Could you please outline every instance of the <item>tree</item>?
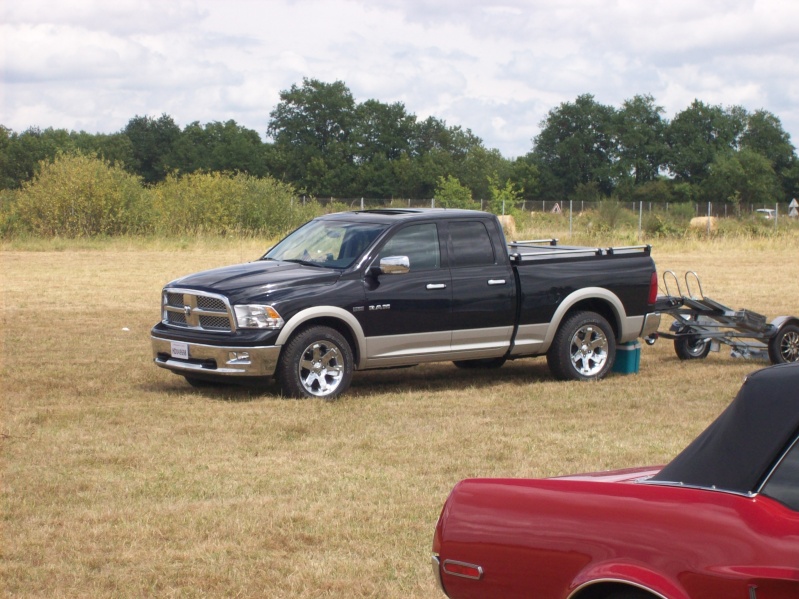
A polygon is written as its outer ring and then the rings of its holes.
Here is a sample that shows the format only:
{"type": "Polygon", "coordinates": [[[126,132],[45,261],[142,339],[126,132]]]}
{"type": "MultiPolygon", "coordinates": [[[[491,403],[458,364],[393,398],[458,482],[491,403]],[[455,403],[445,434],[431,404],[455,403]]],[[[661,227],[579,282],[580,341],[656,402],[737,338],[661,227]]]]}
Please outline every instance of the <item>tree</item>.
{"type": "Polygon", "coordinates": [[[540,175],[539,170],[534,161],[533,154],[527,154],[526,156],[518,157],[512,162],[510,179],[516,183],[517,187],[523,190],[522,192],[525,198],[532,198],[538,194],[540,185],[540,175]]]}
{"type": "Polygon", "coordinates": [[[40,164],[44,161],[53,161],[59,150],[67,151],[74,148],[67,130],[49,128],[42,130],[37,127],[31,127],[18,135],[3,126],[2,128],[4,138],[0,146],[0,181],[2,188],[15,189],[21,187],[24,182],[31,180],[38,171],[40,164]]]}
{"type": "Polygon", "coordinates": [[[789,134],[785,132],[779,119],[769,111],[759,110],[748,116],[745,130],[741,136],[740,142],[741,148],[753,150],[768,159],[779,180],[782,191],[780,199],[790,201],[794,196],[794,181],[792,173],[797,160],[795,153],[795,149],[791,143],[789,134]]]}
{"type": "Polygon", "coordinates": [[[489,150],[480,145],[469,149],[466,155],[454,168],[460,179],[472,192],[473,197],[483,200],[488,200],[492,196],[491,179],[502,180],[509,180],[512,176],[512,163],[508,160],[503,158],[499,151],[495,149],[489,150]]]}
{"type": "Polygon", "coordinates": [[[129,121],[123,131],[130,141],[132,148],[132,162],[127,167],[129,171],[139,174],[148,185],[163,180],[167,174],[174,166],[173,147],[181,135],[181,130],[170,116],[163,114],[157,119],[146,116],[136,116],[129,121]]]}
{"type": "Polygon", "coordinates": [[[541,124],[541,131],[534,141],[533,153],[542,175],[543,192],[551,197],[567,197],[581,184],[596,182],[603,193],[610,194],[614,186],[614,164],[617,159],[615,128],[615,109],[597,103],[592,95],[586,94],[578,97],[574,103],[562,103],[558,108],[551,110],[541,124]]]}
{"type": "Polygon", "coordinates": [[[181,173],[192,173],[197,171],[218,172],[240,172],[263,177],[267,172],[264,156],[264,145],[256,131],[240,126],[232,119],[225,122],[211,122],[202,126],[196,121],[186,126],[173,146],[169,164],[181,173]]]}
{"type": "Polygon", "coordinates": [[[745,148],[738,151],[730,151],[717,155],[702,186],[702,190],[708,201],[727,201],[739,208],[741,204],[768,203],[775,201],[780,193],[779,181],[768,159],[754,150],[745,148]]]}
{"type": "Polygon", "coordinates": [[[651,95],[637,95],[631,100],[626,100],[618,113],[617,134],[619,149],[619,170],[622,177],[630,177],[635,185],[655,180],[666,160],[667,147],[664,135],[666,124],[662,118],[664,108],[656,105],[651,95]]]}
{"type": "Polygon", "coordinates": [[[314,195],[344,195],[351,190],[354,179],[352,133],[355,120],[355,104],[352,94],[343,82],[337,81],[331,84],[305,78],[301,87],[294,85],[280,94],[281,101],[270,114],[271,118],[267,133],[274,140],[283,176],[314,195]]]}
{"type": "Polygon", "coordinates": [[[410,155],[412,137],[416,123],[416,117],[407,113],[403,104],[398,102],[390,105],[373,100],[368,100],[356,107],[352,139],[354,158],[358,171],[356,188],[360,194],[372,197],[393,197],[400,194],[400,189],[394,168],[394,163],[402,158],[410,155]]]}
{"type": "Polygon", "coordinates": [[[695,99],[690,107],[677,114],[668,126],[666,132],[666,137],[669,147],[668,168],[677,180],[699,185],[708,176],[710,167],[717,156],[737,147],[739,135],[743,132],[744,124],[739,110],[725,110],[720,106],[709,106],[695,99]]]}

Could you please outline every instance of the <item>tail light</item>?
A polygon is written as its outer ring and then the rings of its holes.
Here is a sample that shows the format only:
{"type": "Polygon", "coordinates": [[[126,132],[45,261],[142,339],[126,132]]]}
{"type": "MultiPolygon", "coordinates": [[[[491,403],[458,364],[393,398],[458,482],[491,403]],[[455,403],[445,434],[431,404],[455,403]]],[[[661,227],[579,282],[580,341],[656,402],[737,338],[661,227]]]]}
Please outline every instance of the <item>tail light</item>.
{"type": "Polygon", "coordinates": [[[648,304],[653,305],[657,301],[658,287],[658,277],[656,271],[651,274],[648,300],[648,304]]]}

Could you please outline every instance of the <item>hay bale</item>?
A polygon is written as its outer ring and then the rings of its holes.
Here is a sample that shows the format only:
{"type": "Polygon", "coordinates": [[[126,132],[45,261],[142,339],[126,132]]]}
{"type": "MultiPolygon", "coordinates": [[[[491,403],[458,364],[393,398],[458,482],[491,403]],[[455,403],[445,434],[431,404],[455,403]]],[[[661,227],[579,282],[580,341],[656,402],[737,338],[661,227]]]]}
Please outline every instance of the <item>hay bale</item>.
{"type": "Polygon", "coordinates": [[[708,230],[708,228],[712,231],[716,230],[718,225],[717,218],[712,216],[704,216],[702,217],[696,217],[692,218],[689,225],[691,229],[695,229],[708,230]]]}
{"type": "Polygon", "coordinates": [[[501,224],[507,240],[515,240],[517,236],[517,232],[515,223],[515,219],[510,215],[499,215],[498,218],[501,224]]]}

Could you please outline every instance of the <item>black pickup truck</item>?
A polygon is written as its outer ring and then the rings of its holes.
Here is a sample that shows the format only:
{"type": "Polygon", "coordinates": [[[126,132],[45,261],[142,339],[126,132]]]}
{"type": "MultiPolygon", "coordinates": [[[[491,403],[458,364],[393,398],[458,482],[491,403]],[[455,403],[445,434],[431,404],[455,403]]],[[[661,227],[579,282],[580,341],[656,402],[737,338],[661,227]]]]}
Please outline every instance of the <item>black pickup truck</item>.
{"type": "Polygon", "coordinates": [[[280,241],[261,258],[253,262],[196,273],[171,282],[163,289],[161,317],[151,332],[155,364],[185,377],[193,385],[276,377],[285,396],[334,398],[349,388],[354,370],[407,366],[424,362],[451,361],[461,368],[498,367],[510,359],[546,355],[549,368],[557,379],[598,379],[607,374],[613,365],[617,345],[656,333],[661,316],[652,310],[657,296],[657,277],[649,246],[602,248],[559,246],[555,240],[507,242],[496,216],[478,211],[434,209],[387,209],[330,214],[310,221],[280,241]]]}

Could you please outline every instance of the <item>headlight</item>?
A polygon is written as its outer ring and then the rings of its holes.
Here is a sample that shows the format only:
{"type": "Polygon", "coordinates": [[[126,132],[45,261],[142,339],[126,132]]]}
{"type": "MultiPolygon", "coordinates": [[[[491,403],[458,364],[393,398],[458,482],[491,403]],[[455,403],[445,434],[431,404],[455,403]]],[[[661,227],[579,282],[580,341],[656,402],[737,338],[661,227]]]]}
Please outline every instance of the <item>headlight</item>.
{"type": "Polygon", "coordinates": [[[266,305],[236,305],[234,308],[238,328],[273,329],[278,329],[282,327],[284,323],[283,319],[273,307],[266,305]]]}

